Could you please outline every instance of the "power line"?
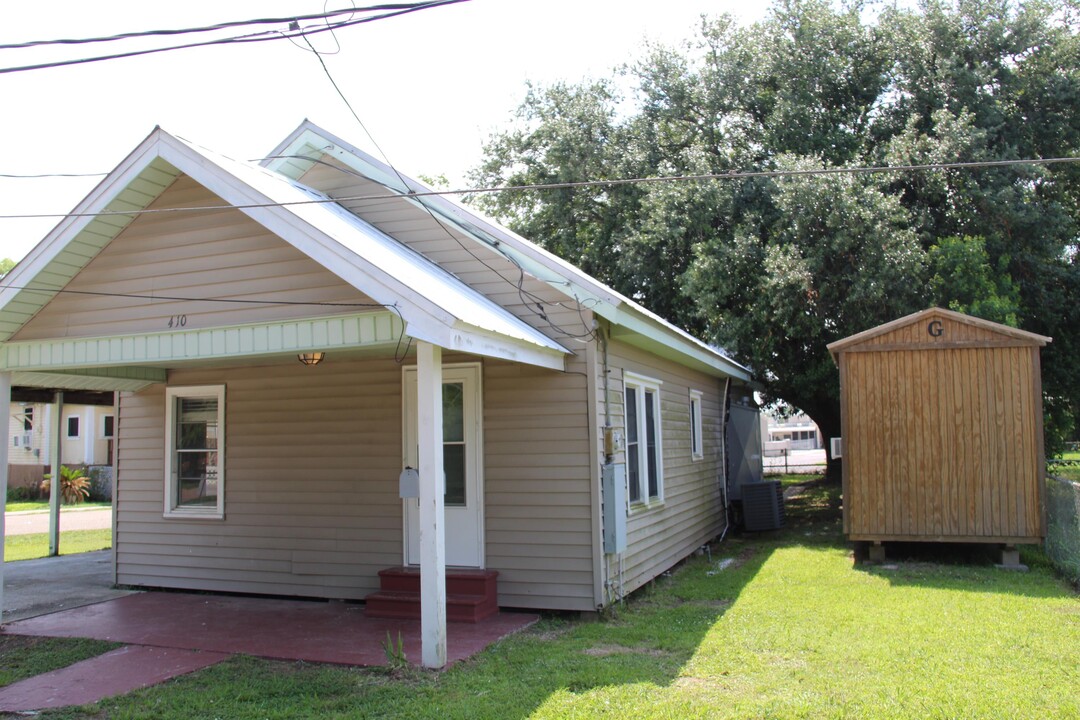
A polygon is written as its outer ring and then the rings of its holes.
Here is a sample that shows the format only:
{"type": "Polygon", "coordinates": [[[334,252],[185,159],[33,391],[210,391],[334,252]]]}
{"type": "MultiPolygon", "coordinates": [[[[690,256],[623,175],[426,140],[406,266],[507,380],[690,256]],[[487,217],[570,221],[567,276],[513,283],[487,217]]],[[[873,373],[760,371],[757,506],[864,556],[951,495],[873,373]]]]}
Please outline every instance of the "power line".
{"type": "Polygon", "coordinates": [[[132,299],[141,299],[165,301],[190,302],[208,302],[232,304],[274,305],[291,306],[359,307],[397,307],[393,305],[386,305],[378,303],[356,303],[313,301],[290,301],[225,298],[189,297],[139,293],[125,293],[98,291],[84,291],[61,288],[50,288],[38,286],[24,286],[5,284],[0,284],[0,290],[9,289],[46,294],[67,294],[132,299]]]}
{"type": "Polygon", "coordinates": [[[360,8],[353,7],[320,13],[271,18],[261,18],[237,21],[229,21],[206,26],[174,29],[160,29],[122,33],[113,35],[87,38],[39,40],[8,44],[0,44],[0,50],[19,49],[52,45],[73,45],[99,43],[155,36],[170,36],[201,33],[246,26],[272,24],[277,25],[312,20],[323,20],[344,15],[367,12],[401,9],[414,6],[420,3],[384,4],[360,8]]]}
{"type": "MultiPolygon", "coordinates": [[[[326,32],[385,19],[440,6],[465,2],[469,0],[433,0],[401,6],[403,8],[376,15],[337,22],[311,28],[300,28],[297,23],[291,23],[287,31],[265,31],[245,35],[181,44],[58,61],[19,66],[0,68],[0,74],[6,74],[127,58],[191,48],[226,44],[263,42],[279,40],[326,32]]],[[[350,8],[350,12],[359,12],[350,8]]]]}
{"type": "Polygon", "coordinates": [[[621,178],[602,180],[453,189],[416,191],[410,188],[404,193],[317,198],[308,200],[169,208],[150,208],[139,210],[107,210],[77,213],[0,214],[0,219],[32,219],[117,216],[132,216],[181,212],[268,208],[407,198],[477,194],[517,191],[537,191],[574,188],[607,187],[650,183],[720,181],[753,178],[777,178],[818,176],[848,174],[876,174],[956,169],[973,169],[1022,165],[1054,165],[1080,162],[1080,157],[1059,157],[1053,158],[963,162],[892,166],[843,167],[800,170],[742,171],[707,174],[621,178]]]}
{"type": "Polygon", "coordinates": [[[101,177],[107,176],[109,173],[54,173],[24,174],[0,173],[0,178],[11,179],[33,179],[56,178],[78,178],[101,177]]]}

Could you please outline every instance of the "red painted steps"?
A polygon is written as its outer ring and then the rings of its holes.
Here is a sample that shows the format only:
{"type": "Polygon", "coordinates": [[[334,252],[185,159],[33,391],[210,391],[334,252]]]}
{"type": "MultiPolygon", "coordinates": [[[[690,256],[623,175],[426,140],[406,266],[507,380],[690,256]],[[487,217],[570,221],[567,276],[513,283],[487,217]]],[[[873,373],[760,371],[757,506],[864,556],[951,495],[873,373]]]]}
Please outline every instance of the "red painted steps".
{"type": "MultiPolygon", "coordinates": [[[[498,613],[497,594],[497,571],[473,569],[446,569],[447,621],[475,623],[498,613]]],[[[380,590],[365,597],[365,616],[378,618],[415,619],[420,618],[420,568],[408,567],[394,567],[379,571],[380,590]]]]}

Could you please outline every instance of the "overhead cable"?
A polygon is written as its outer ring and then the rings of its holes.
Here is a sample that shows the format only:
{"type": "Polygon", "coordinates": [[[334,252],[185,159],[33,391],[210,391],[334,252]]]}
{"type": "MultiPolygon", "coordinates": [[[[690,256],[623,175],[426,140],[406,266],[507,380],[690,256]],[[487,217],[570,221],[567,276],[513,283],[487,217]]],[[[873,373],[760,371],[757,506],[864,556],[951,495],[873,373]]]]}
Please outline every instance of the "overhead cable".
{"type": "Polygon", "coordinates": [[[0,74],[6,74],[98,62],[154,54],[176,50],[227,44],[265,42],[321,33],[385,19],[440,6],[465,2],[469,0],[433,0],[404,6],[402,9],[385,12],[381,14],[341,21],[312,27],[302,28],[296,23],[291,23],[287,31],[265,31],[245,35],[174,45],[65,60],[18,66],[0,68],[0,74]]]}
{"type": "Polygon", "coordinates": [[[536,191],[574,188],[607,187],[652,183],[718,181],[754,178],[782,178],[850,174],[871,174],[958,169],[974,169],[1023,165],[1043,165],[1068,164],[1080,162],[1080,157],[1059,157],[1053,158],[963,162],[891,166],[843,167],[796,170],[749,171],[688,175],[636,177],[602,180],[453,189],[416,191],[410,188],[407,193],[387,193],[279,202],[251,203],[169,208],[150,208],[139,210],[106,210],[90,212],[24,214],[0,214],[0,219],[31,219],[110,216],[132,216],[181,212],[268,208],[407,198],[479,194],[516,191],[536,191]]]}

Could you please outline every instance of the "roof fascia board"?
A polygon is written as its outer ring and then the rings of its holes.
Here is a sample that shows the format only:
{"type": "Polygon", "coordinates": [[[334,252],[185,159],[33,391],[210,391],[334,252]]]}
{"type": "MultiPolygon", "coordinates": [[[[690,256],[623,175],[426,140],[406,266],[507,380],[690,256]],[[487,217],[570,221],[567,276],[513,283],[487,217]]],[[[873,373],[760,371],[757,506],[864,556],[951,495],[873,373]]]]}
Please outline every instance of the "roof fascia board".
{"type": "Polygon", "coordinates": [[[1052,341],[1052,338],[1033,333],[939,307],[931,307],[866,330],[828,344],[827,348],[834,359],[840,353],[852,347],[905,326],[914,324],[934,315],[939,315],[960,323],[983,329],[1020,340],[1034,345],[1043,346],[1052,341]]]}
{"type": "MultiPolygon", "coordinates": [[[[471,209],[465,208],[443,196],[427,195],[420,198],[407,196],[408,191],[426,192],[430,189],[405,175],[399,176],[393,168],[306,119],[270,155],[294,155],[302,146],[321,147],[321,152],[332,155],[353,169],[386,186],[389,190],[400,193],[402,198],[436,212],[478,242],[496,245],[500,251],[509,254],[526,271],[573,299],[598,302],[591,310],[608,321],[668,345],[687,360],[735,378],[750,380],[749,370],[603,284],[569,263],[471,209]],[[549,272],[559,276],[558,281],[548,277],[549,272]],[[401,176],[407,184],[403,189],[401,176]]],[[[284,159],[264,161],[267,167],[281,167],[284,159]]]]}
{"type": "Polygon", "coordinates": [[[609,319],[599,312],[599,307],[592,310],[624,330],[612,332],[613,338],[638,346],[660,356],[677,361],[681,358],[684,363],[713,375],[718,375],[748,382],[752,379],[749,370],[717,353],[698,341],[689,341],[682,338],[672,337],[670,333],[659,332],[643,318],[634,314],[624,313],[613,319],[609,319]],[[635,342],[627,339],[635,335],[642,339],[635,342]]]}
{"type": "MultiPolygon", "coordinates": [[[[364,261],[364,267],[358,267],[356,261],[358,256],[284,207],[241,207],[239,210],[276,235],[297,248],[381,304],[394,307],[400,298],[425,314],[446,325],[452,325],[456,318],[408,286],[364,261]]],[[[273,200],[235,177],[203,155],[196,153],[185,144],[167,136],[170,141],[162,143],[162,157],[182,171],[232,205],[273,204],[273,200]]]]}
{"type": "MultiPolygon", "coordinates": [[[[453,332],[444,332],[439,326],[450,329],[460,325],[463,321],[401,280],[369,262],[286,207],[243,208],[252,218],[382,304],[397,307],[401,298],[406,305],[399,308],[413,336],[447,347],[446,342],[453,340],[453,332]],[[297,246],[297,237],[312,239],[297,246]],[[354,273],[342,273],[342,267],[354,269],[354,273]],[[376,290],[370,287],[372,281],[380,285],[376,290]],[[409,303],[417,310],[412,312],[409,303]],[[364,265],[358,267],[357,259],[364,265]]],[[[195,164],[198,170],[208,169],[205,180],[192,173],[193,178],[232,203],[255,204],[271,202],[270,198],[217,165],[212,159],[200,155],[201,162],[195,164]]],[[[561,353],[569,352],[538,332],[535,340],[507,334],[504,346],[524,349],[530,346],[539,346],[540,339],[552,350],[561,353]]],[[[447,273],[447,279],[469,295],[470,301],[489,308],[492,313],[505,314],[504,310],[447,273]]],[[[178,153],[194,152],[185,144],[170,138],[178,153]]],[[[383,233],[342,209],[355,222],[361,222],[373,233],[383,233]]],[[[438,266],[432,265],[432,269],[445,274],[438,266]]],[[[430,261],[418,255],[425,264],[430,261]]]]}
{"type": "MultiPolygon", "coordinates": [[[[158,143],[164,131],[156,127],[144,140],[65,217],[5,276],[5,285],[10,286],[0,290],[0,311],[20,293],[17,288],[29,285],[88,225],[98,218],[93,214],[101,212],[130,184],[158,158],[158,143]]],[[[130,223],[135,217],[130,215],[124,225],[130,223]]],[[[113,215],[118,219],[124,215],[113,215]]]]}

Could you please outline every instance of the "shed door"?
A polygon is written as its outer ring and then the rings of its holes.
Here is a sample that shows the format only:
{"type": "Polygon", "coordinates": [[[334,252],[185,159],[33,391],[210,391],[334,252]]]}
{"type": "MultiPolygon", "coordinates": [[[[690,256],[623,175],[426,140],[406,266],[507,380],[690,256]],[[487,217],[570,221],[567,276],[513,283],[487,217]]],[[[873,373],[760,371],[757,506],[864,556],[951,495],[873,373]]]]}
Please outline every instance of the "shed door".
{"type": "MultiPolygon", "coordinates": [[[[446,566],[480,568],[484,566],[483,491],[481,455],[480,386],[479,365],[443,366],[443,419],[445,486],[445,534],[446,566]]],[[[415,368],[406,368],[405,374],[404,400],[405,404],[404,463],[411,467],[418,467],[417,377],[415,368]]],[[[409,565],[418,565],[420,561],[419,536],[419,500],[413,498],[404,500],[405,526],[405,562],[409,565]]]]}

